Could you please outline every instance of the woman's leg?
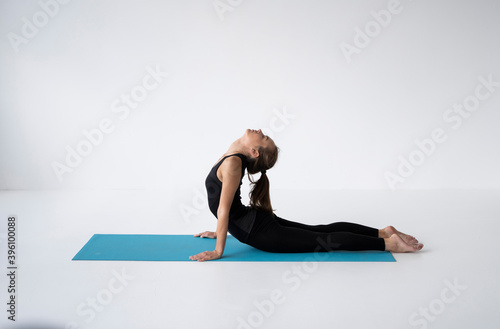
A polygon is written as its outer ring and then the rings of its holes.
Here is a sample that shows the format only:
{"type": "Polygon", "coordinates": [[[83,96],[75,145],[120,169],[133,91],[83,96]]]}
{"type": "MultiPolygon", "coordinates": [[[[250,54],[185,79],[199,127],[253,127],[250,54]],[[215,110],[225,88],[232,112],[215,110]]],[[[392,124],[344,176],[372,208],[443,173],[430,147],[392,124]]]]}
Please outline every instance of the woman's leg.
{"type": "Polygon", "coordinates": [[[382,229],[378,229],[354,223],[346,222],[337,222],[329,224],[311,225],[290,221],[276,216],[277,221],[283,226],[300,228],[311,231],[328,233],[333,232],[348,232],[380,238],[390,238],[393,234],[397,234],[405,243],[412,245],[418,244],[418,240],[412,236],[399,231],[392,226],[388,226],[382,229]]]}
{"type": "Polygon", "coordinates": [[[347,232],[369,236],[374,237],[380,237],[378,229],[354,223],[344,222],[337,222],[329,224],[311,225],[295,222],[290,221],[276,216],[276,219],[280,225],[288,227],[293,227],[311,231],[316,232],[328,233],[339,232],[347,232]]]}
{"type": "Polygon", "coordinates": [[[270,214],[263,214],[259,213],[257,217],[254,227],[251,232],[247,243],[252,246],[259,249],[271,252],[291,253],[298,252],[326,252],[336,250],[350,250],[354,251],[365,250],[386,250],[384,238],[378,238],[374,231],[368,231],[373,235],[362,234],[358,234],[350,232],[325,232],[312,230],[301,227],[300,223],[296,223],[284,220],[270,214]]]}

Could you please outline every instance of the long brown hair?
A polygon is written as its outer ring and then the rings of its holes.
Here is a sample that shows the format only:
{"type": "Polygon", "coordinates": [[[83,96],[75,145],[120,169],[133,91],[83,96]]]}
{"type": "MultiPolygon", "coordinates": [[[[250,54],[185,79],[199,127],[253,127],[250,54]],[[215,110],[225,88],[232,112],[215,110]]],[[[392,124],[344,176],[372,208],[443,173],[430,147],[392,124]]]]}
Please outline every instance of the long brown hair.
{"type": "Polygon", "coordinates": [[[259,150],[259,156],[253,160],[249,161],[247,168],[248,174],[248,178],[251,183],[251,190],[249,194],[250,200],[250,206],[255,209],[262,210],[271,213],[273,213],[270,197],[270,186],[266,171],[274,166],[278,158],[279,148],[277,146],[268,148],[260,147],[259,150]],[[257,173],[261,171],[261,175],[258,181],[256,181],[249,175],[257,173]]]}

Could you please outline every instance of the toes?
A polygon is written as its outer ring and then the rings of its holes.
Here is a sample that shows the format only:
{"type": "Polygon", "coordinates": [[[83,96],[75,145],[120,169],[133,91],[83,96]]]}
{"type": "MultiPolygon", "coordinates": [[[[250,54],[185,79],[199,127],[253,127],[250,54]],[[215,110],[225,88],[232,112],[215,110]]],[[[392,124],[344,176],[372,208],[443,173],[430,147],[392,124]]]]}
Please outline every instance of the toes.
{"type": "Polygon", "coordinates": [[[414,244],[412,243],[418,243],[418,240],[414,237],[410,235],[407,235],[403,234],[403,236],[402,236],[406,242],[414,244]]]}
{"type": "Polygon", "coordinates": [[[418,251],[422,249],[423,248],[423,244],[416,244],[411,246],[413,247],[414,251],[418,251]]]}

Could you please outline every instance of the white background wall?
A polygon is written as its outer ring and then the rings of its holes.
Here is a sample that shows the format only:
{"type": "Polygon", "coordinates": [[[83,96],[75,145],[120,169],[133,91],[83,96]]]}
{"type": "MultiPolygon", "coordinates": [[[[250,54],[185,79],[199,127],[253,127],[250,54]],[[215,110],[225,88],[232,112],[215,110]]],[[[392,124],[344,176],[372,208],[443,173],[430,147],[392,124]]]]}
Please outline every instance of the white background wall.
{"type": "Polygon", "coordinates": [[[397,189],[476,188],[500,189],[499,107],[500,86],[492,86],[490,92],[479,86],[479,76],[500,82],[500,18],[500,3],[496,1],[458,1],[402,0],[398,3],[384,1],[211,1],[71,1],[66,4],[46,1],[1,1],[0,11],[0,189],[114,188],[131,189],[202,190],[206,174],[232,141],[242,135],[246,128],[262,128],[272,135],[282,152],[275,169],[269,172],[273,189],[391,189],[384,175],[389,171],[397,175],[401,161],[418,151],[415,140],[429,139],[436,127],[446,136],[412,173],[393,186],[397,189]],[[103,119],[114,127],[79,163],[73,158],[72,168],[67,161],[68,147],[76,151],[87,140],[83,133],[97,128],[103,119]],[[149,68],[168,73],[153,89],[154,80],[146,80],[151,89],[135,108],[126,108],[120,97],[133,91],[139,96],[149,68]],[[465,99],[474,108],[455,130],[453,121],[446,122],[443,116],[455,104],[462,104],[465,99]],[[356,43],[360,46],[357,53],[346,56],[341,49],[356,43]],[[54,162],[68,167],[59,180],[54,170],[54,162]],[[366,41],[356,28],[369,30],[373,37],[366,41]],[[387,20],[384,27],[376,21],[372,12],[387,20]],[[476,87],[484,99],[473,104],[476,87]],[[380,12],[392,8],[390,19],[380,12]]]}

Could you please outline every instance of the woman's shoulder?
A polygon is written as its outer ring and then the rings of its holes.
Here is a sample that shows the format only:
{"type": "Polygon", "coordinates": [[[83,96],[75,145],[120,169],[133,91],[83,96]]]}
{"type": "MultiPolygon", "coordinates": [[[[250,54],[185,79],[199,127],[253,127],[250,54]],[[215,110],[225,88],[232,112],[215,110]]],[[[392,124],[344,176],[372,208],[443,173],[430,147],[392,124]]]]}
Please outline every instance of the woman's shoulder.
{"type": "Polygon", "coordinates": [[[233,153],[229,154],[224,154],[220,159],[220,161],[225,162],[227,161],[241,163],[247,163],[248,161],[248,160],[244,154],[238,153],[233,153]]]}
{"type": "Polygon", "coordinates": [[[243,170],[243,160],[236,156],[232,156],[225,159],[221,164],[218,170],[217,175],[220,181],[224,181],[224,177],[236,180],[239,180],[243,170]]]}
{"type": "Polygon", "coordinates": [[[241,169],[242,166],[244,161],[243,158],[245,157],[233,156],[229,156],[222,162],[221,167],[223,168],[230,171],[232,170],[241,169]]]}

